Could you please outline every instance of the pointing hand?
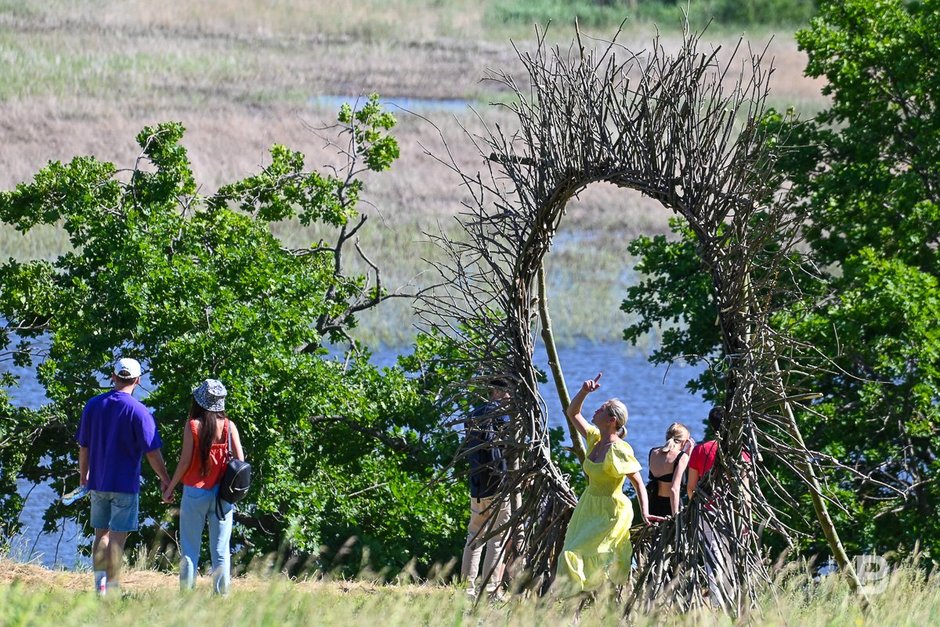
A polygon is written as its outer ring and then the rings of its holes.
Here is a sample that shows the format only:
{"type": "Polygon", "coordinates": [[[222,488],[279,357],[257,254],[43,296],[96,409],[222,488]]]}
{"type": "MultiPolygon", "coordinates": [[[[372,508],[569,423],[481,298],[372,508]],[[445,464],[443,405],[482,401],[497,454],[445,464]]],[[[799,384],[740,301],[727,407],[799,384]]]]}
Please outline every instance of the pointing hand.
{"type": "Polygon", "coordinates": [[[595,391],[601,387],[599,381],[603,373],[599,373],[593,380],[589,380],[585,381],[582,385],[582,391],[586,393],[590,393],[595,391]]]}

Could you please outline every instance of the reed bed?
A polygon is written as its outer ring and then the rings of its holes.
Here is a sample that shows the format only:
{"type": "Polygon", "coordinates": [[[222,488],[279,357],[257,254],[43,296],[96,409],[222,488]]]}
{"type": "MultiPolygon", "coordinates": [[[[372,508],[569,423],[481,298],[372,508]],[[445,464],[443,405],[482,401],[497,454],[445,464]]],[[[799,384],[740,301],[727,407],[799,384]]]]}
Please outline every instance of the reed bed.
{"type": "MultiPolygon", "coordinates": [[[[546,263],[550,303],[559,341],[565,343],[583,337],[596,341],[617,341],[629,320],[618,309],[628,286],[637,280],[633,269],[634,261],[626,251],[626,241],[620,233],[594,229],[562,237],[546,263]]],[[[426,226],[418,223],[383,223],[376,219],[372,225],[378,227],[363,233],[361,246],[381,268],[383,284],[390,290],[408,294],[438,281],[427,260],[441,260],[440,253],[429,241],[424,232],[426,226]]],[[[354,335],[369,346],[401,346],[409,344],[416,332],[411,298],[385,300],[377,309],[363,313],[354,335]]],[[[6,227],[0,229],[0,250],[19,259],[53,259],[69,247],[64,232],[54,227],[41,227],[24,236],[6,227]]],[[[274,231],[290,247],[307,247],[327,232],[294,224],[282,224],[274,231]]],[[[360,262],[350,268],[364,273],[367,268],[360,262]]]]}
{"type": "MultiPolygon", "coordinates": [[[[436,253],[427,244],[424,231],[452,232],[464,198],[458,179],[426,153],[450,154],[464,171],[486,167],[471,141],[486,122],[511,130],[512,118],[490,102],[505,102],[508,92],[482,78],[490,68],[516,73],[520,66],[510,38],[524,49],[532,42],[532,23],[505,16],[515,4],[484,0],[365,0],[361,2],[282,0],[223,0],[213,3],[75,0],[50,0],[46,2],[0,2],[0,127],[5,143],[0,155],[0,190],[29,179],[48,162],[88,154],[130,168],[139,151],[133,138],[143,126],[166,120],[181,120],[188,129],[185,141],[202,194],[254,173],[268,162],[267,150],[276,142],[304,152],[312,169],[330,163],[335,153],[315,130],[335,119],[336,107],[317,100],[324,96],[350,99],[375,91],[388,98],[450,99],[466,102],[473,110],[396,111],[401,157],[390,172],[368,178],[363,209],[372,219],[362,233],[363,245],[383,269],[385,283],[390,289],[432,282],[423,259],[436,253]]],[[[553,314],[561,340],[581,335],[600,340],[617,339],[626,322],[618,308],[633,271],[625,246],[637,233],[667,233],[668,213],[657,204],[634,194],[594,185],[569,207],[563,233],[547,263],[553,314]]],[[[775,104],[813,111],[822,105],[818,82],[801,77],[805,60],[789,34],[774,37],[770,54],[776,58],[775,104]]],[[[413,335],[410,301],[393,300],[361,319],[360,336],[367,341],[398,345],[413,335]]],[[[53,258],[69,247],[61,231],[47,226],[23,236],[0,224],[0,258],[53,258]]],[[[649,23],[632,19],[618,41],[634,50],[644,50],[655,31],[649,23]]],[[[275,230],[288,246],[306,246],[323,233],[284,224],[275,230]]],[[[710,29],[713,45],[731,50],[739,34],[716,25],[710,29]]],[[[609,38],[620,20],[583,23],[583,32],[609,38]]],[[[550,35],[567,47],[573,32],[569,20],[551,27],[550,35]]],[[[665,23],[664,46],[676,46],[680,40],[665,23]]],[[[748,35],[762,47],[772,33],[763,29],[748,35]]]]}
{"type": "MultiPolygon", "coordinates": [[[[176,30],[183,24],[190,30],[215,35],[237,33],[271,33],[301,35],[317,32],[336,37],[354,37],[360,39],[421,39],[442,38],[498,41],[530,35],[533,22],[569,22],[577,15],[585,32],[608,32],[626,20],[627,31],[649,31],[656,23],[670,31],[682,17],[684,6],[655,3],[601,3],[590,0],[363,0],[352,4],[339,0],[323,0],[313,3],[302,0],[222,0],[210,3],[194,3],[178,0],[153,3],[142,0],[112,0],[108,2],[93,0],[47,0],[43,2],[2,2],[0,7],[10,18],[54,27],[58,25],[94,21],[107,28],[116,29],[132,26],[176,30]]],[[[693,3],[690,18],[694,25],[703,25],[708,18],[709,1],[693,3]]],[[[718,34],[739,33],[740,24],[724,24],[719,20],[710,27],[718,34]]],[[[773,25],[753,25],[749,30],[761,34],[772,31],[773,25]]],[[[789,29],[800,25],[790,20],[777,26],[789,29]]]]}

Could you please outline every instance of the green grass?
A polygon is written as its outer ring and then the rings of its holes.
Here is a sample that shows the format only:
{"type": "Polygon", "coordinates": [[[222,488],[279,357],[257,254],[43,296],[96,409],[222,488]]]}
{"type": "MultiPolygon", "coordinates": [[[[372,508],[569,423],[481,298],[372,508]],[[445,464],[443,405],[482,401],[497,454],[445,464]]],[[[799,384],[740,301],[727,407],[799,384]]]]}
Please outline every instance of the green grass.
{"type": "MultiPolygon", "coordinates": [[[[201,589],[183,596],[173,589],[175,581],[170,575],[159,586],[144,590],[127,588],[124,599],[108,598],[97,600],[91,592],[65,589],[52,572],[44,582],[43,575],[32,572],[28,578],[10,578],[0,585],[0,625],[56,624],[60,626],[101,624],[220,625],[461,625],[613,625],[621,622],[621,607],[604,596],[578,613],[577,602],[515,597],[504,603],[471,605],[460,588],[438,585],[376,585],[368,583],[342,582],[295,583],[281,579],[235,579],[229,598],[214,598],[201,589]]],[[[921,571],[906,566],[895,571],[885,592],[871,595],[872,611],[866,615],[845,584],[834,576],[815,584],[804,575],[786,577],[774,594],[768,593],[742,622],[772,625],[889,625],[896,626],[932,624],[940,607],[940,591],[935,580],[925,578],[921,571]]],[[[708,609],[685,615],[668,612],[634,616],[634,625],[731,625],[735,622],[708,609]]]]}
{"type": "Polygon", "coordinates": [[[51,225],[41,225],[34,228],[25,235],[18,232],[8,225],[0,223],[0,251],[2,251],[2,261],[12,258],[21,261],[36,259],[52,260],[70,248],[65,232],[61,229],[51,225]]]}
{"type": "MultiPolygon", "coordinates": [[[[123,24],[110,31],[86,19],[49,28],[40,28],[0,22],[0,104],[41,99],[117,102],[146,111],[168,106],[199,106],[209,103],[242,103],[256,106],[274,104],[301,105],[316,94],[342,94],[350,82],[363,85],[361,92],[374,90],[364,86],[387,80],[383,95],[397,96],[395,85],[401,85],[411,95],[422,95],[409,85],[408,75],[421,84],[421,65],[426,62],[406,44],[367,38],[361,41],[324,42],[312,33],[308,38],[255,32],[219,31],[182,31],[150,28],[143,24],[123,24]],[[389,54],[396,60],[386,69],[389,54]]],[[[487,102],[498,97],[487,85],[442,75],[442,91],[428,97],[452,97],[487,102]]],[[[463,67],[442,70],[458,77],[463,67]]],[[[441,45],[436,45],[443,57],[449,56],[441,45]]],[[[452,63],[466,64],[465,58],[452,63]]]]}
{"type": "Polygon", "coordinates": [[[253,78],[264,74],[255,50],[237,43],[201,42],[195,45],[152,36],[91,39],[83,32],[56,32],[46,33],[0,31],[0,58],[5,68],[0,86],[0,101],[50,97],[61,98],[121,99],[135,96],[151,100],[173,99],[197,103],[208,93],[239,97],[253,101],[255,93],[262,92],[268,100],[272,93],[285,94],[277,101],[296,102],[296,96],[286,79],[263,81],[259,90],[253,78]]]}

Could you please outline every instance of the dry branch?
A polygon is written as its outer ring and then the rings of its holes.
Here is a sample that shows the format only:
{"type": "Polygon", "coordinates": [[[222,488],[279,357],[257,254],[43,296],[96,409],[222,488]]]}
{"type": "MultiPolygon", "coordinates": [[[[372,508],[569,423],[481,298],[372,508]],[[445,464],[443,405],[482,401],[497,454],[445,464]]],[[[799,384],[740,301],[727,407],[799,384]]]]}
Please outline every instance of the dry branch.
{"type": "MultiPolygon", "coordinates": [[[[779,278],[806,271],[794,256],[804,216],[773,169],[783,142],[762,127],[772,71],[761,52],[742,55],[741,45],[722,63],[715,48],[703,53],[699,34],[686,31],[681,49],[670,56],[656,38],[648,51],[635,54],[611,40],[596,50],[584,47],[581,36],[567,51],[547,47],[540,31],[534,51],[516,51],[528,77],[524,82],[498,71],[489,77],[515,94],[504,106],[514,113],[519,127],[510,133],[496,125],[477,143],[484,172],[466,173],[453,161],[448,165],[461,179],[468,194],[459,241],[440,234],[433,238],[450,259],[437,265],[445,290],[425,295],[419,307],[427,320],[439,320],[464,345],[480,376],[503,376],[514,383],[507,432],[499,437],[512,462],[503,482],[501,498],[516,504],[507,526],[534,589],[543,591],[553,578],[567,523],[577,499],[549,454],[547,417],[532,360],[539,303],[537,278],[569,200],[586,186],[601,181],[642,192],[685,219],[696,237],[702,265],[710,275],[725,358],[718,364],[729,425],[719,439],[719,459],[687,508],[667,523],[640,530],[636,537],[638,568],[625,606],[628,612],[663,604],[683,610],[714,602],[736,616],[746,612],[771,580],[753,520],[788,538],[790,531],[762,492],[762,483],[779,495],[779,487],[757,463],[765,454],[787,467],[804,470],[817,463],[787,416],[775,411],[792,399],[807,399],[810,392],[788,390],[775,367],[780,363],[797,364],[806,349],[770,325],[776,307],[788,301],[789,282],[779,278]]],[[[470,380],[452,391],[466,401],[479,392],[470,380]]]]}

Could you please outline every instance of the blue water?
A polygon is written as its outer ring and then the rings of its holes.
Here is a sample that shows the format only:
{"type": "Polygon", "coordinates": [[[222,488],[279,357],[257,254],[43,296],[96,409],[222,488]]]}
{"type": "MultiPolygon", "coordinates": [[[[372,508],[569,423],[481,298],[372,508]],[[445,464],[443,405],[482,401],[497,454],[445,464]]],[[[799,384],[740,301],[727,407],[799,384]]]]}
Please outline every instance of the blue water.
{"type": "MultiPolygon", "coordinates": [[[[558,348],[569,391],[573,395],[585,379],[594,377],[602,370],[602,389],[587,399],[585,409],[590,412],[607,398],[619,397],[629,408],[628,439],[645,468],[647,450],[664,442],[666,428],[674,421],[686,423],[696,440],[702,440],[703,422],[709,408],[699,396],[691,395],[685,388],[686,381],[700,375],[701,369],[680,365],[654,367],[638,352],[630,350],[626,343],[596,343],[580,341],[570,346],[558,348]]],[[[88,566],[87,559],[78,557],[77,546],[91,531],[81,529],[73,523],[62,524],[55,534],[41,534],[42,515],[48,504],[62,492],[72,489],[74,485],[63,486],[33,485],[21,480],[17,485],[21,495],[29,494],[20,518],[25,530],[13,539],[13,557],[22,560],[33,560],[50,567],[76,568],[88,566]]],[[[41,405],[45,399],[44,392],[30,372],[21,372],[21,386],[11,391],[14,402],[33,407],[41,405]]],[[[550,382],[539,390],[546,404],[550,426],[565,426],[564,418],[554,385],[550,382]]],[[[384,349],[374,353],[373,362],[380,366],[393,365],[399,349],[384,349]]],[[[545,350],[539,345],[535,358],[537,365],[548,372],[545,350]]],[[[87,500],[82,500],[72,506],[87,507],[87,500]]],[[[165,452],[166,458],[173,458],[174,452],[165,452]]],[[[16,371],[6,363],[5,368],[16,371]]]]}
{"type": "MultiPolygon", "coordinates": [[[[379,98],[379,102],[385,110],[394,111],[398,109],[417,112],[439,112],[462,113],[468,112],[472,102],[462,99],[441,99],[406,97],[379,98]]],[[[322,95],[311,97],[308,101],[309,105],[336,111],[344,104],[349,104],[357,109],[367,102],[368,97],[363,95],[357,96],[322,95]]]]}

